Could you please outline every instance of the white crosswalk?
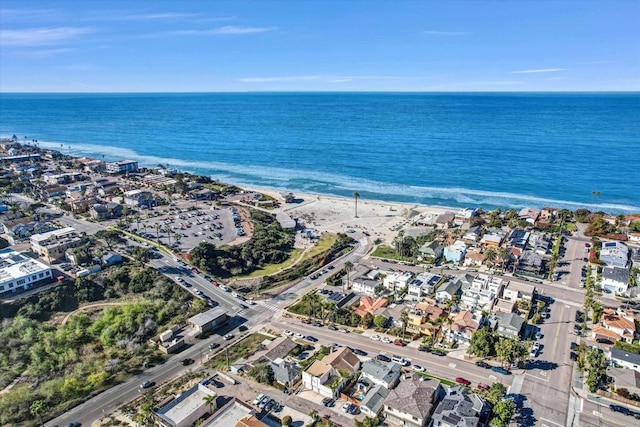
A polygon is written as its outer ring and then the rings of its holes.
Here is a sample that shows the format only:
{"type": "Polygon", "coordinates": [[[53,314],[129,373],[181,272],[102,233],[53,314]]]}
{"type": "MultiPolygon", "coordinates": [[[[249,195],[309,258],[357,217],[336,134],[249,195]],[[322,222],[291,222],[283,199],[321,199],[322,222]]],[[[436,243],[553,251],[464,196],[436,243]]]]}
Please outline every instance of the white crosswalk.
{"type": "Polygon", "coordinates": [[[281,307],[274,303],[264,302],[259,303],[272,311],[279,311],[281,307]]]}

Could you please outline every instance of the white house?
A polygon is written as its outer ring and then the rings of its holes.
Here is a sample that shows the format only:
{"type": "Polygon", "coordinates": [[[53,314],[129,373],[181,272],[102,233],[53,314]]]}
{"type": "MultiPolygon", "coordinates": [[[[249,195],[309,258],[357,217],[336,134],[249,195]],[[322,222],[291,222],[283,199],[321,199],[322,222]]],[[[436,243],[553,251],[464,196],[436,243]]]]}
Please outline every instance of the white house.
{"type": "Polygon", "coordinates": [[[403,272],[391,272],[384,278],[383,283],[384,287],[389,290],[395,292],[399,291],[407,287],[409,282],[413,277],[413,273],[409,271],[403,272]]]}
{"type": "Polygon", "coordinates": [[[458,263],[463,259],[466,252],[467,246],[462,240],[457,240],[451,245],[447,246],[444,250],[444,256],[447,262],[451,262],[458,263]]]}
{"type": "Polygon", "coordinates": [[[5,250],[0,253],[0,296],[8,296],[16,292],[28,289],[33,286],[51,281],[53,277],[52,271],[50,267],[21,253],[10,250],[5,250]]]}
{"type": "Polygon", "coordinates": [[[409,282],[407,297],[412,300],[416,301],[423,297],[429,296],[435,291],[435,287],[441,282],[443,276],[429,273],[421,273],[409,282]]]}
{"type": "Polygon", "coordinates": [[[380,283],[378,280],[372,280],[366,277],[359,277],[351,281],[352,287],[352,291],[358,293],[364,294],[370,296],[374,296],[376,293],[376,289],[380,283]]]}
{"type": "Polygon", "coordinates": [[[363,363],[362,368],[361,379],[366,379],[370,382],[377,385],[381,385],[388,389],[395,387],[398,383],[401,373],[401,366],[397,363],[393,362],[383,363],[373,359],[363,363]]]}
{"type": "Polygon", "coordinates": [[[605,266],[602,271],[602,279],[601,284],[603,288],[619,294],[623,294],[627,292],[630,275],[630,270],[625,267],[613,267],[605,266]]]}
{"type": "Polygon", "coordinates": [[[501,296],[504,287],[508,282],[500,278],[486,275],[484,274],[480,274],[474,279],[469,288],[464,290],[461,299],[464,306],[471,310],[489,310],[491,307],[495,299],[501,296]]]}
{"type": "Polygon", "coordinates": [[[628,247],[624,243],[616,241],[612,241],[608,242],[604,242],[601,249],[600,254],[600,259],[605,265],[609,266],[622,267],[626,267],[629,258],[629,254],[628,247]]]}
{"type": "Polygon", "coordinates": [[[639,373],[640,373],[640,355],[632,353],[613,347],[611,349],[611,360],[624,367],[624,368],[631,369],[639,373]]]}

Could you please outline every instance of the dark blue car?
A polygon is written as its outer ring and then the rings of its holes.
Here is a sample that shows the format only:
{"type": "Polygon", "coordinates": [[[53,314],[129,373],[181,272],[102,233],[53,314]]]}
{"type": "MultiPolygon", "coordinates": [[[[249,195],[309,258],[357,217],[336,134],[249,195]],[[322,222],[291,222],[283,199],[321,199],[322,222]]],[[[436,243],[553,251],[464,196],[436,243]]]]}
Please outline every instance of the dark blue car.
{"type": "Polygon", "coordinates": [[[491,370],[498,373],[505,375],[509,375],[511,374],[510,371],[498,366],[493,366],[495,367],[491,367],[491,370]]]}

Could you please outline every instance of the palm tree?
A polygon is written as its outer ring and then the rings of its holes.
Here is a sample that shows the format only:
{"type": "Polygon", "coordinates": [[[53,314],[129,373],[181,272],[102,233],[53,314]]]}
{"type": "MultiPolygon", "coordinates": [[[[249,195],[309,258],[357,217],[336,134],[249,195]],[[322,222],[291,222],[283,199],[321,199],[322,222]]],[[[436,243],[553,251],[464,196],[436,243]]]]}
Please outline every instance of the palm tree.
{"type": "Polygon", "coordinates": [[[164,227],[164,231],[166,232],[168,238],[168,242],[170,246],[171,244],[171,234],[172,230],[170,225],[168,224],[164,227]]]}
{"type": "Polygon", "coordinates": [[[160,223],[155,223],[154,225],[156,229],[157,237],[158,241],[159,239],[159,232],[161,228],[162,227],[160,223]]]}
{"type": "Polygon", "coordinates": [[[205,404],[209,406],[210,414],[213,414],[217,408],[217,400],[215,395],[208,395],[203,397],[203,400],[205,404]]]}
{"type": "Polygon", "coordinates": [[[347,261],[346,263],[345,261],[344,267],[343,267],[346,273],[347,285],[347,289],[351,288],[350,287],[349,278],[349,274],[353,269],[354,266],[352,262],[351,261],[347,261]]]}
{"type": "Polygon", "coordinates": [[[402,323],[403,327],[402,338],[404,342],[405,337],[406,327],[409,320],[409,315],[407,311],[405,310],[403,311],[402,311],[400,315],[400,319],[402,323]]]}
{"type": "Polygon", "coordinates": [[[358,192],[354,192],[353,195],[353,196],[355,200],[355,217],[358,218],[357,209],[357,203],[358,199],[360,196],[358,192]]]}
{"type": "Polygon", "coordinates": [[[489,247],[484,253],[485,257],[485,261],[490,264],[493,265],[496,260],[498,256],[497,250],[493,247],[489,247]]]}

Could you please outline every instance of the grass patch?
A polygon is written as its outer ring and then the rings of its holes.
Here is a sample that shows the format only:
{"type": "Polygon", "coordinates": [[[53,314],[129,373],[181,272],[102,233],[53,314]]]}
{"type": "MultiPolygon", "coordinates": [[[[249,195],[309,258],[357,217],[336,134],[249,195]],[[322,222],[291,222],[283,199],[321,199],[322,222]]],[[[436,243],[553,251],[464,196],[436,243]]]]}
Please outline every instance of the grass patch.
{"type": "Polygon", "coordinates": [[[375,249],[371,255],[375,257],[381,258],[392,259],[401,261],[410,260],[403,257],[396,253],[394,249],[388,246],[384,245],[380,245],[375,249]]]}
{"type": "Polygon", "coordinates": [[[309,259],[330,249],[337,240],[337,235],[333,233],[324,233],[320,238],[315,246],[304,254],[303,260],[309,259]]]}
{"type": "Polygon", "coordinates": [[[247,357],[258,351],[258,347],[265,339],[271,339],[269,336],[258,333],[249,335],[236,343],[228,347],[219,351],[213,358],[206,363],[206,367],[211,367],[217,369],[221,369],[227,366],[227,355],[229,363],[233,363],[238,359],[247,357]]]}
{"type": "Polygon", "coordinates": [[[442,384],[449,387],[456,385],[457,384],[453,381],[449,380],[433,375],[426,373],[421,372],[417,372],[415,373],[426,378],[435,379],[439,381],[442,384]]]}
{"type": "Polygon", "coordinates": [[[293,249],[288,259],[281,263],[275,264],[271,264],[260,269],[256,270],[251,273],[246,275],[236,276],[238,278],[253,278],[265,276],[273,274],[288,268],[294,264],[300,257],[303,252],[299,249],[293,249]]]}

